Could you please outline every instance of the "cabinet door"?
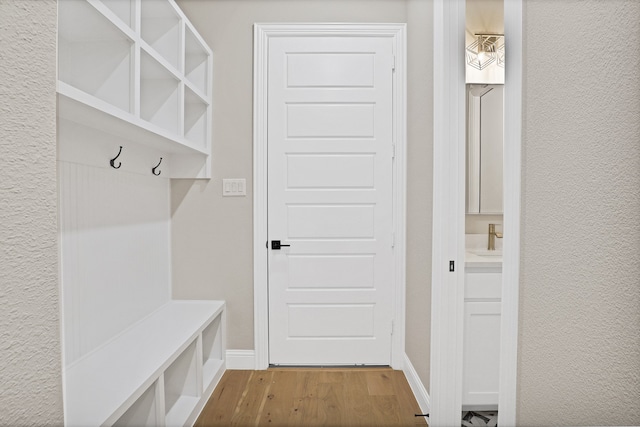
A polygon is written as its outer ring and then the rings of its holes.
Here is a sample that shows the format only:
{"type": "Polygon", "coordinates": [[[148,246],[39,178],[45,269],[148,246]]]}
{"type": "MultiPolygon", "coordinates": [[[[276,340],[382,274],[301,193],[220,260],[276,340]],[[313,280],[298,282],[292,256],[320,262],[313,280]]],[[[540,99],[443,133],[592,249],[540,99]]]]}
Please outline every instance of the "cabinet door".
{"type": "Polygon", "coordinates": [[[465,302],[463,362],[463,395],[462,400],[463,406],[474,406],[469,409],[494,409],[498,403],[499,359],[500,325],[501,302],[477,302],[465,302]]]}

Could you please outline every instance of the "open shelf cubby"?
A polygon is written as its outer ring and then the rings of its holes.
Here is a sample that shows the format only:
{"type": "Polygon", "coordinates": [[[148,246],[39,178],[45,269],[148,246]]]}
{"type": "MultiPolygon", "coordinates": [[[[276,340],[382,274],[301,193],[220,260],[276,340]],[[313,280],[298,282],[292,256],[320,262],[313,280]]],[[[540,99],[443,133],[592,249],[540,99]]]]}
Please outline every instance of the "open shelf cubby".
{"type": "Polygon", "coordinates": [[[203,382],[205,389],[216,378],[223,364],[224,357],[223,353],[222,326],[222,321],[221,317],[217,317],[213,322],[204,329],[202,333],[203,371],[203,382]]]}
{"type": "Polygon", "coordinates": [[[154,49],[170,64],[177,70],[182,71],[180,59],[182,54],[181,23],[180,15],[174,7],[172,2],[153,0],[141,0],[141,38],[154,49]]]}
{"type": "Polygon", "coordinates": [[[135,25],[134,25],[136,21],[135,16],[135,0],[98,0],[103,4],[114,14],[129,28],[135,32],[135,25]]]}
{"type": "Polygon", "coordinates": [[[156,398],[157,390],[159,386],[156,380],[133,404],[113,425],[115,427],[130,427],[153,426],[161,425],[161,417],[159,417],[156,398]]]}
{"type": "Polygon", "coordinates": [[[134,41],[87,2],[79,1],[61,1],[59,5],[59,21],[58,66],[59,80],[126,112],[132,113],[132,101],[134,41]]]}
{"type": "Polygon", "coordinates": [[[208,123],[207,119],[208,109],[208,105],[197,95],[187,87],[185,85],[184,126],[184,135],[187,140],[194,143],[199,147],[206,148],[207,144],[207,127],[208,123]]]}
{"type": "Polygon", "coordinates": [[[182,426],[194,409],[198,402],[202,393],[202,384],[199,380],[198,373],[197,342],[195,341],[187,347],[167,369],[164,373],[165,409],[166,413],[166,426],[182,426]]]}
{"type": "Polygon", "coordinates": [[[142,119],[171,132],[175,134],[180,134],[179,124],[180,106],[180,83],[171,73],[144,51],[141,51],[140,103],[140,114],[142,119]]]}
{"type": "Polygon", "coordinates": [[[192,83],[196,89],[206,94],[208,89],[209,55],[206,49],[196,35],[189,26],[185,26],[185,75],[188,81],[192,83]]]}

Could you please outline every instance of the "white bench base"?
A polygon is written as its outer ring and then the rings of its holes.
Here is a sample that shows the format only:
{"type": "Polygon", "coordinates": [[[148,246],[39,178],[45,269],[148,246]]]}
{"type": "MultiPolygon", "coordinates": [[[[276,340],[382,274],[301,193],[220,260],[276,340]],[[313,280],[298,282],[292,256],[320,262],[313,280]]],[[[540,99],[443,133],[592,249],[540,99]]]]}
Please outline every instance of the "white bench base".
{"type": "Polygon", "coordinates": [[[224,301],[170,301],[101,347],[65,368],[65,425],[73,427],[124,425],[182,426],[193,424],[224,372],[226,343],[225,336],[226,317],[224,301]]]}

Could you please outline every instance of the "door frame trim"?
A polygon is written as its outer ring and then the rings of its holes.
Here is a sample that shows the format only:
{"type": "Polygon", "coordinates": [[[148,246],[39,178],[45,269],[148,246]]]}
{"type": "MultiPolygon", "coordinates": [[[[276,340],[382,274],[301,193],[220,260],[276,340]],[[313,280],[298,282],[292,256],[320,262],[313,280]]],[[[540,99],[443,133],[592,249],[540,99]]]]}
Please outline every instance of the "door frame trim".
{"type": "MultiPolygon", "coordinates": [[[[464,56],[465,0],[434,0],[434,159],[431,346],[430,389],[431,397],[430,426],[457,425],[460,421],[462,389],[462,329],[464,273],[464,193],[464,147],[465,139],[464,56]],[[456,274],[448,272],[448,260],[459,260],[456,274]]],[[[522,103],[523,47],[523,0],[508,0],[504,4],[505,37],[507,52],[505,87],[504,198],[502,300],[498,425],[516,425],[519,298],[521,195],[522,103]]]]}
{"type": "Polygon", "coordinates": [[[393,207],[395,240],[394,255],[394,277],[393,332],[391,344],[391,368],[400,369],[404,368],[405,348],[406,242],[406,101],[407,97],[406,76],[406,24],[258,24],[254,25],[254,76],[253,97],[254,101],[253,156],[253,226],[254,312],[255,369],[267,369],[269,365],[268,320],[268,259],[267,196],[268,192],[267,155],[267,87],[268,47],[270,37],[325,35],[363,37],[391,37],[396,60],[393,87],[393,135],[395,143],[395,159],[393,171],[393,207]]]}
{"type": "Polygon", "coordinates": [[[464,275],[465,179],[465,64],[464,59],[465,39],[465,0],[434,0],[433,41],[434,86],[433,149],[433,201],[431,311],[430,393],[429,426],[451,426],[460,424],[462,403],[462,368],[464,275]],[[449,261],[454,261],[458,266],[452,273],[449,269],[449,261]]]}
{"type": "Polygon", "coordinates": [[[502,425],[516,425],[517,407],[517,369],[518,357],[520,269],[521,230],[522,128],[523,90],[523,31],[523,0],[511,0],[504,3],[505,40],[507,40],[506,53],[510,59],[506,61],[505,78],[505,110],[504,182],[503,260],[501,332],[499,394],[499,415],[498,422],[502,425]]]}

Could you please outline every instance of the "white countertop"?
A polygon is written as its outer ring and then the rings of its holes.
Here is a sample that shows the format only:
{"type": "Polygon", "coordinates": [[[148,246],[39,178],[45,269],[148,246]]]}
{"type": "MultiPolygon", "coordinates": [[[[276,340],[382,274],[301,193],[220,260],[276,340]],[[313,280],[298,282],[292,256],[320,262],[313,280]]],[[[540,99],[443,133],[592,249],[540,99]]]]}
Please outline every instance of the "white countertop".
{"type": "Polygon", "coordinates": [[[489,256],[481,255],[471,252],[472,251],[477,251],[473,249],[465,251],[465,268],[502,268],[502,258],[501,251],[489,256]]]}
{"type": "Polygon", "coordinates": [[[502,268],[502,239],[496,239],[495,246],[497,250],[491,251],[487,250],[488,243],[488,234],[465,234],[465,268],[502,268]]]}

